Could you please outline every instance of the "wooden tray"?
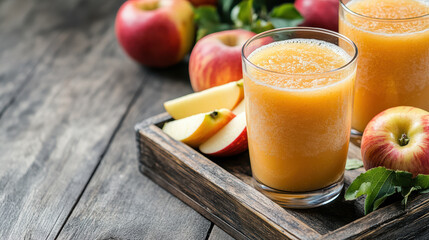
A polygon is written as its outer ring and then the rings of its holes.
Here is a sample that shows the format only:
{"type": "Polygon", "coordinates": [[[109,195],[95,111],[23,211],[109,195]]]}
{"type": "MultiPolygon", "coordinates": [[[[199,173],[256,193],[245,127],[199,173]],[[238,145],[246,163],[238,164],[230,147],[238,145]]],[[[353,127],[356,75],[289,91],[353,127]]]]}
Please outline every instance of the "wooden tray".
{"type": "MultiPolygon", "coordinates": [[[[413,194],[405,210],[398,201],[388,202],[384,207],[364,217],[363,210],[363,199],[356,201],[344,201],[343,193],[332,203],[318,208],[303,210],[283,209],[252,187],[250,183],[251,177],[248,154],[246,153],[231,158],[209,159],[197,151],[180,142],[174,140],[162,132],[160,127],[171,118],[166,112],[146,120],[136,126],[140,171],[234,237],[240,239],[380,239],[413,238],[417,237],[429,239],[429,194],[423,195],[413,194]]],[[[347,187],[364,169],[359,169],[345,172],[345,183],[347,187]]],[[[360,158],[360,148],[350,143],[349,157],[360,158]]]]}

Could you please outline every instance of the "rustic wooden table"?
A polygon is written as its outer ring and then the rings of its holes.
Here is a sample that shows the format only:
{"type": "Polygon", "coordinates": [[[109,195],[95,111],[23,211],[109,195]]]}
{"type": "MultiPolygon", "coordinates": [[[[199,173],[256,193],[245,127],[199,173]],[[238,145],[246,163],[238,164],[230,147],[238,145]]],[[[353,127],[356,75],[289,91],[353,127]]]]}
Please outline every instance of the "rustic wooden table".
{"type": "Polygon", "coordinates": [[[0,211],[0,239],[226,239],[231,238],[212,223],[141,174],[138,170],[134,124],[163,111],[162,103],[167,100],[191,92],[186,61],[168,69],[155,70],[142,67],[129,60],[119,48],[114,32],[114,20],[116,12],[123,1],[117,0],[40,0],[36,1],[20,0],[9,1],[3,0],[0,4],[0,211]]]}

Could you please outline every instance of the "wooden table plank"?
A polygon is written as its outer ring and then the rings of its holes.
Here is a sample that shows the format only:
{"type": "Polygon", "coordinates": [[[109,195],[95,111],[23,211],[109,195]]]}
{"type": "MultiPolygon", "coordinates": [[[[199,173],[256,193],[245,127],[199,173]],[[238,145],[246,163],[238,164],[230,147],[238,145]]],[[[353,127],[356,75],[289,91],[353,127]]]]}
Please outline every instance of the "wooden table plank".
{"type": "Polygon", "coordinates": [[[36,67],[40,63],[41,57],[52,51],[51,46],[60,33],[57,29],[57,26],[65,25],[74,19],[67,17],[76,13],[76,7],[80,0],[71,0],[64,3],[48,1],[37,1],[16,0],[12,1],[2,1],[0,7],[0,93],[0,117],[7,107],[11,105],[16,95],[22,90],[24,85],[29,81],[36,67]]]}
{"type": "Polygon", "coordinates": [[[187,65],[183,64],[162,71],[151,71],[142,93],[138,100],[134,105],[104,158],[75,209],[60,234],[58,239],[204,239],[208,233],[211,223],[185,204],[161,188],[138,171],[137,153],[134,128],[134,124],[163,111],[161,103],[176,96],[180,96],[191,91],[187,73],[187,65]]]}
{"type": "MultiPolygon", "coordinates": [[[[75,17],[69,25],[60,25],[58,38],[53,39],[44,55],[39,61],[30,79],[4,113],[0,121],[0,200],[0,239],[54,239],[93,173],[106,149],[109,145],[109,141],[143,82],[141,69],[129,61],[118,48],[113,32],[113,24],[114,14],[122,1],[105,1],[100,0],[91,2],[83,1],[77,5],[75,17]]],[[[69,17],[59,12],[54,12],[58,17],[69,17]]],[[[46,6],[53,11],[55,7],[46,6]]]]}

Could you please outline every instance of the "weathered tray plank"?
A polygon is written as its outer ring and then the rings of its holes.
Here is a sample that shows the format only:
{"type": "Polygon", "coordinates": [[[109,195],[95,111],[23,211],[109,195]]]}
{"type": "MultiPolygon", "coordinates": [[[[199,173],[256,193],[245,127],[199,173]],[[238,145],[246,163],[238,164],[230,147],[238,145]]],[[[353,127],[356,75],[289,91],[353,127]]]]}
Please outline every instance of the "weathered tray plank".
{"type": "MultiPolygon", "coordinates": [[[[247,153],[234,157],[218,159],[209,159],[190,147],[174,140],[163,133],[160,127],[164,122],[169,120],[170,116],[165,113],[149,119],[136,126],[140,158],[140,170],[161,186],[183,201],[237,239],[256,239],[260,238],[273,239],[342,239],[371,238],[376,237],[385,238],[401,236],[407,238],[413,236],[429,236],[428,216],[426,213],[429,207],[429,195],[415,196],[409,203],[408,207],[404,210],[399,202],[394,202],[364,217],[363,212],[363,198],[356,201],[345,201],[342,194],[334,203],[314,209],[299,210],[283,209],[252,187],[250,183],[251,177],[250,167],[247,153]],[[408,223],[413,223],[413,227],[408,227],[408,223]]],[[[345,185],[348,186],[354,178],[365,170],[359,169],[345,172],[345,185]]],[[[360,148],[350,143],[349,157],[360,158],[360,148]]]]}

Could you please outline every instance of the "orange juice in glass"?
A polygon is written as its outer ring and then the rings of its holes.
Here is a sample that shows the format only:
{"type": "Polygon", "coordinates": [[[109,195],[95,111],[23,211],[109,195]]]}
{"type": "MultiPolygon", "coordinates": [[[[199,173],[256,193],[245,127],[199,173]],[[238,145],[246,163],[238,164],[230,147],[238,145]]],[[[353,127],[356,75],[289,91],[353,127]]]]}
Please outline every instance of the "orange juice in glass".
{"type": "Polygon", "coordinates": [[[418,107],[429,111],[429,0],[342,0],[339,15],[339,32],[348,37],[358,46],[359,54],[352,126],[356,131],[363,132],[367,124],[375,115],[384,110],[391,107],[403,105],[418,107]]]}
{"type": "Polygon", "coordinates": [[[267,196],[283,206],[293,208],[307,208],[319,206],[328,203],[337,197],[343,185],[342,179],[347,156],[351,125],[352,109],[356,66],[357,50],[353,42],[337,33],[317,28],[284,28],[262,33],[248,40],[243,47],[243,72],[250,160],[255,187],[267,196]]]}

